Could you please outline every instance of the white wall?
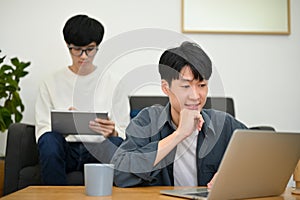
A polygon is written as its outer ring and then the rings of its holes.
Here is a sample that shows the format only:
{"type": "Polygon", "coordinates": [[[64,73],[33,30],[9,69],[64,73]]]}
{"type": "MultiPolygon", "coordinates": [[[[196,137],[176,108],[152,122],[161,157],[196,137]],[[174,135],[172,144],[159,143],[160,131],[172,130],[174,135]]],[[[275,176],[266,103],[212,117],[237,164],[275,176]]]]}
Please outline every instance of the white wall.
{"type": "MultiPolygon", "coordinates": [[[[181,29],[181,0],[154,0],[150,1],[140,0],[89,0],[85,1],[67,0],[62,1],[56,0],[47,1],[29,0],[0,0],[0,43],[1,55],[17,56],[24,61],[31,61],[30,74],[21,81],[21,93],[26,107],[23,122],[34,123],[34,104],[39,83],[47,76],[57,70],[70,64],[70,58],[64,43],[62,33],[62,28],[66,20],[74,14],[85,13],[103,22],[106,29],[106,34],[104,40],[108,40],[128,31],[143,28],[153,28],[164,29],[180,33],[181,29]]],[[[300,0],[291,0],[291,34],[287,36],[273,35],[210,34],[184,34],[183,37],[187,37],[199,43],[211,57],[223,83],[225,95],[234,97],[236,105],[236,114],[239,119],[249,126],[263,124],[271,125],[280,131],[300,131],[300,92],[298,88],[300,84],[300,60],[299,56],[300,48],[300,0]]],[[[146,57],[137,56],[135,66],[152,63],[157,63],[158,55],[146,57]]],[[[212,90],[211,95],[218,95],[218,90],[212,90]]],[[[151,35],[148,36],[145,40],[151,39],[151,35]]]]}

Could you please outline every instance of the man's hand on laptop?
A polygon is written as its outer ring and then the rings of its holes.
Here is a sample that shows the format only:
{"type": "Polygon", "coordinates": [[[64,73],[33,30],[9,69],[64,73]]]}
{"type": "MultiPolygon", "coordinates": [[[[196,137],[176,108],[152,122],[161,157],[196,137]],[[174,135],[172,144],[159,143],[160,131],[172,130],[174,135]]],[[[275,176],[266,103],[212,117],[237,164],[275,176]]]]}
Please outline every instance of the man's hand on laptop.
{"type": "Polygon", "coordinates": [[[207,184],[207,188],[210,189],[211,189],[213,185],[218,174],[218,173],[219,172],[215,173],[213,177],[209,183],[207,184]]]}
{"type": "Polygon", "coordinates": [[[116,130],[115,129],[115,124],[112,120],[108,119],[95,118],[95,120],[94,121],[90,121],[89,126],[92,130],[103,135],[105,137],[114,136],[118,136],[118,134],[116,130]]]}

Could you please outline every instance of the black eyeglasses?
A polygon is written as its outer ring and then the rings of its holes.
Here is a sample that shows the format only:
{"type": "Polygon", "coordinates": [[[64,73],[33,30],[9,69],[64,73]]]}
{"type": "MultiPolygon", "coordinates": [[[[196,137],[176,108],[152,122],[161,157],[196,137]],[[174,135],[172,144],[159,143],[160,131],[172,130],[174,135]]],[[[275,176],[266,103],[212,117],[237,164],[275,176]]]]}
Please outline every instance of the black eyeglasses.
{"type": "Polygon", "coordinates": [[[72,55],[80,57],[83,53],[84,51],[85,53],[88,57],[91,57],[95,55],[98,50],[98,47],[88,47],[84,49],[80,47],[72,46],[68,46],[69,50],[72,55]]]}

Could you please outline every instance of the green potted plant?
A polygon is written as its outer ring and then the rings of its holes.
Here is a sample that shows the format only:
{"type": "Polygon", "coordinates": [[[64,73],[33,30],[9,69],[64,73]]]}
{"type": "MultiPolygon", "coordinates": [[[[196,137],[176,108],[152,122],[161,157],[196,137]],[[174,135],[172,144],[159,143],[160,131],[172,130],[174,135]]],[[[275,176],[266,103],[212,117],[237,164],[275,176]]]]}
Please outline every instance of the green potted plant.
{"type": "MultiPolygon", "coordinates": [[[[21,78],[27,75],[29,73],[25,70],[30,64],[30,62],[23,62],[19,61],[19,59],[15,57],[9,60],[11,64],[5,64],[4,61],[7,56],[2,56],[4,57],[0,57],[0,113],[0,131],[3,132],[8,129],[8,128],[11,123],[20,122],[23,116],[22,113],[25,109],[21,98],[19,94],[20,88],[19,83],[21,78]]],[[[1,49],[0,52],[1,54],[1,49]]]]}

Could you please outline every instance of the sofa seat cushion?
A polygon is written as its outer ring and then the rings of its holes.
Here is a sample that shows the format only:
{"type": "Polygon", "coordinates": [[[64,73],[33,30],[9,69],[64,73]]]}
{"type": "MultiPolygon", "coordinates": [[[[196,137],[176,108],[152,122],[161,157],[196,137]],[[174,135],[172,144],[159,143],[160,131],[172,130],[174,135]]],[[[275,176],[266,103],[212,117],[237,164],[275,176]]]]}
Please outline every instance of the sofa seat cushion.
{"type": "Polygon", "coordinates": [[[39,165],[33,165],[35,166],[31,166],[25,167],[20,170],[19,177],[18,189],[21,189],[26,187],[30,185],[41,185],[41,181],[40,170],[39,165]]]}
{"type": "Polygon", "coordinates": [[[79,171],[74,171],[67,174],[67,179],[68,185],[84,185],[84,177],[83,172],[79,171]]]}

